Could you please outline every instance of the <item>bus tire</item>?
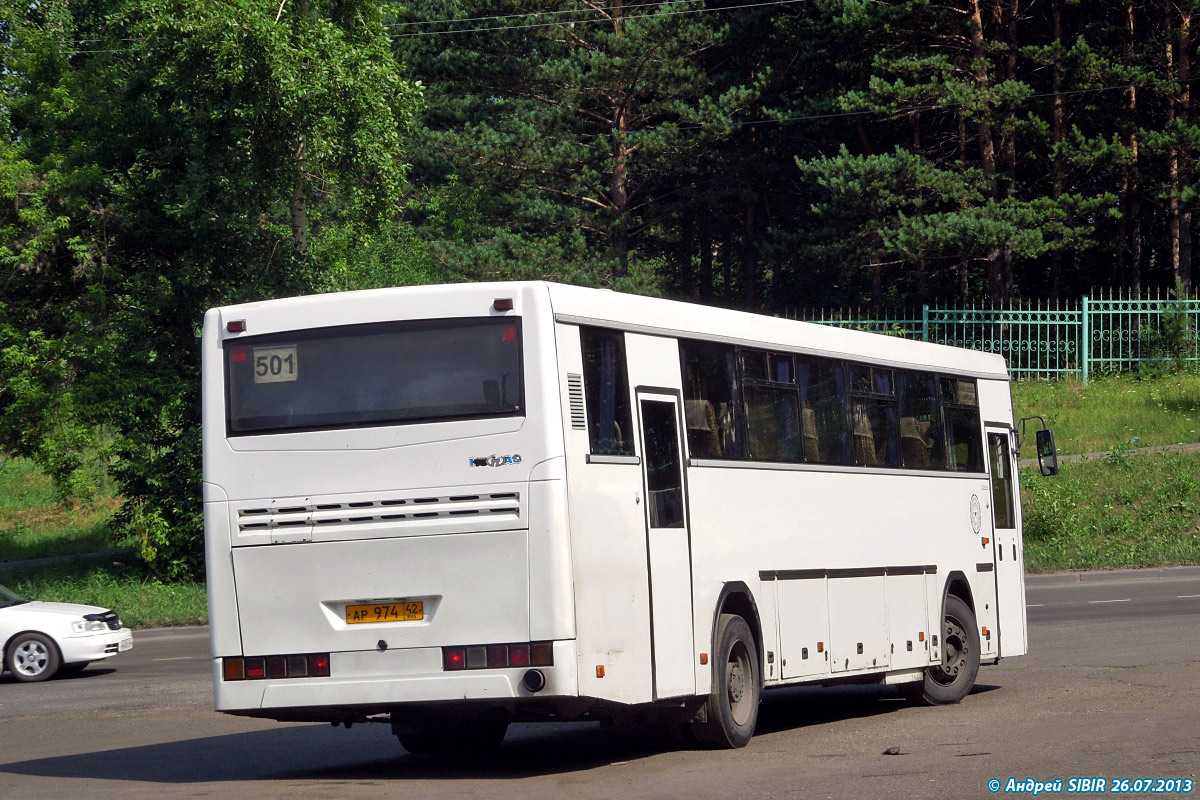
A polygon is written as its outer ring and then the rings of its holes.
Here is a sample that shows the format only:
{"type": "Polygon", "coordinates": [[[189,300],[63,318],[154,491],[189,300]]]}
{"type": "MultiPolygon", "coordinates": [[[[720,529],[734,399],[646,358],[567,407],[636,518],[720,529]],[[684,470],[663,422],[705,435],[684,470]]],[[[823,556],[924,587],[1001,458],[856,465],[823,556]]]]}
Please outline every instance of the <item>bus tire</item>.
{"type": "Polygon", "coordinates": [[[752,737],[756,726],[761,690],[760,666],[754,637],[748,624],[742,617],[730,614],[721,614],[718,621],[714,645],[712,691],[706,700],[701,719],[692,723],[692,732],[699,745],[711,748],[738,748],[746,746],[752,737]]]}
{"type": "Polygon", "coordinates": [[[958,703],[970,692],[974,685],[980,665],[980,644],[976,618],[968,605],[956,595],[947,595],[944,608],[942,630],[942,665],[927,667],[923,681],[905,685],[906,693],[913,699],[929,705],[941,705],[958,703]]]}

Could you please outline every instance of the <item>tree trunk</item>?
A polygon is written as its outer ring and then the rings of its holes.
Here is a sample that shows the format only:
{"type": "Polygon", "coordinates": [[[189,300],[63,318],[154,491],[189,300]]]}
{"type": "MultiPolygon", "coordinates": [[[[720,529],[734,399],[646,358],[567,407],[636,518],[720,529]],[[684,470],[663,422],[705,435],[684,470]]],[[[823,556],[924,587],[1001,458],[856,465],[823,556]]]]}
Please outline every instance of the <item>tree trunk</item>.
{"type": "MultiPolygon", "coordinates": [[[[1190,122],[1190,53],[1192,45],[1191,29],[1194,13],[1191,8],[1181,10],[1178,47],[1178,78],[1181,89],[1178,100],[1178,118],[1182,127],[1186,128],[1190,122]]],[[[1183,208],[1180,212],[1179,278],[1185,290],[1190,293],[1192,283],[1191,270],[1192,249],[1191,244],[1192,212],[1190,208],[1183,208]]],[[[1191,149],[1181,149],[1179,169],[1183,181],[1187,181],[1191,171],[1191,149]]],[[[1181,184],[1180,193],[1184,189],[1181,184]]]]}
{"type": "MultiPolygon", "coordinates": [[[[971,0],[971,17],[972,71],[976,90],[981,93],[989,88],[988,64],[982,24],[981,0],[971,0]]],[[[986,117],[981,115],[976,124],[976,133],[979,143],[981,168],[990,190],[991,196],[997,201],[1002,200],[996,169],[996,150],[992,129],[986,117]]],[[[997,244],[988,247],[986,256],[988,291],[992,302],[1001,303],[1006,299],[1002,248],[997,244]]]]}
{"type": "Polygon", "coordinates": [[[292,239],[295,250],[299,255],[306,255],[307,248],[307,136],[302,134],[294,153],[295,162],[291,216],[292,239]]]}
{"type": "Polygon", "coordinates": [[[700,260],[698,280],[699,298],[703,303],[711,301],[713,294],[713,261],[716,251],[716,245],[711,236],[706,232],[701,238],[700,260]]]}
{"type": "MultiPolygon", "coordinates": [[[[961,305],[965,307],[969,294],[969,261],[966,253],[961,256],[958,266],[959,301],[961,305]]],[[[960,112],[958,116],[958,153],[960,166],[964,171],[967,167],[966,161],[967,135],[965,116],[960,112]]],[[[960,208],[965,210],[969,204],[965,195],[960,198],[960,208]]]]}
{"type": "MultiPolygon", "coordinates": [[[[997,0],[1000,15],[1004,22],[1006,51],[1004,63],[1004,80],[1015,81],[1017,77],[1017,58],[1020,44],[1017,39],[1018,31],[1019,0],[997,0]]],[[[1009,125],[1001,129],[1001,161],[1000,170],[1002,174],[999,186],[1002,197],[1006,198],[1011,194],[1016,172],[1017,157],[1015,142],[1015,132],[1009,125]]],[[[1010,296],[1013,290],[1013,253],[1011,245],[1006,243],[1002,248],[1001,257],[1002,278],[1004,285],[1004,298],[1010,296]]],[[[1012,118],[1017,112],[1011,103],[1006,103],[1005,110],[1007,117],[1012,118]]]]}
{"type": "MultiPolygon", "coordinates": [[[[1128,115],[1126,141],[1130,154],[1122,182],[1123,204],[1126,212],[1122,215],[1122,223],[1128,221],[1126,238],[1122,237],[1122,243],[1128,242],[1129,259],[1127,277],[1127,282],[1135,296],[1140,296],[1142,289],[1142,257],[1140,188],[1138,179],[1139,159],[1139,143],[1137,121],[1137,87],[1131,79],[1127,91],[1127,107],[1128,115]]],[[[1129,63],[1133,62],[1136,44],[1135,9],[1134,0],[1125,0],[1125,6],[1128,36],[1126,51],[1126,57],[1129,63]]]]}
{"type": "MultiPolygon", "coordinates": [[[[628,123],[625,92],[620,88],[614,95],[612,123],[614,140],[612,150],[613,165],[612,170],[612,193],[611,202],[614,221],[611,242],[612,252],[618,263],[617,276],[624,276],[628,274],[628,150],[626,142],[628,123]]],[[[614,34],[618,40],[623,36],[623,13],[622,0],[616,0],[611,8],[614,34]]]]}
{"type": "Polygon", "coordinates": [[[719,254],[721,262],[722,282],[721,293],[722,305],[726,307],[730,307],[732,302],[732,274],[733,270],[732,261],[732,256],[733,248],[727,240],[720,248],[719,254]]]}
{"type": "MultiPolygon", "coordinates": [[[[307,155],[308,146],[307,134],[301,134],[294,152],[294,169],[293,194],[291,208],[291,225],[293,246],[297,254],[302,256],[307,254],[307,155]]],[[[297,17],[307,17],[310,12],[310,0],[298,0],[296,7],[297,17]]],[[[279,11],[282,13],[282,4],[279,11]]]]}
{"type": "MultiPolygon", "coordinates": [[[[1174,283],[1182,281],[1180,242],[1180,147],[1173,141],[1168,150],[1168,212],[1167,216],[1168,226],[1169,258],[1174,283]]],[[[1164,0],[1165,73],[1168,78],[1175,77],[1175,67],[1172,12],[1173,6],[1172,0],[1164,0]]],[[[1174,136],[1177,106],[1177,99],[1170,99],[1167,104],[1167,121],[1166,128],[1169,136],[1174,136]]]]}
{"type": "Polygon", "coordinates": [[[756,199],[752,197],[746,207],[744,217],[742,269],[739,284],[740,303],[744,310],[754,310],[757,306],[757,273],[758,269],[757,248],[757,204],[756,199]]]}
{"type": "MultiPolygon", "coordinates": [[[[1052,135],[1055,152],[1053,170],[1052,196],[1057,206],[1065,190],[1065,167],[1060,149],[1061,145],[1065,138],[1065,99],[1062,94],[1062,25],[1061,0],[1054,0],[1053,11],[1054,39],[1054,52],[1052,72],[1053,110],[1052,135]]],[[[1050,290],[1051,299],[1057,301],[1060,297],[1063,254],[1061,247],[1054,249],[1052,260],[1050,290]]]]}
{"type": "Polygon", "coordinates": [[[695,250],[695,230],[694,217],[686,208],[681,214],[682,218],[680,224],[681,229],[680,254],[678,264],[678,277],[677,284],[683,296],[690,298],[695,296],[695,273],[693,267],[693,257],[695,250]]]}

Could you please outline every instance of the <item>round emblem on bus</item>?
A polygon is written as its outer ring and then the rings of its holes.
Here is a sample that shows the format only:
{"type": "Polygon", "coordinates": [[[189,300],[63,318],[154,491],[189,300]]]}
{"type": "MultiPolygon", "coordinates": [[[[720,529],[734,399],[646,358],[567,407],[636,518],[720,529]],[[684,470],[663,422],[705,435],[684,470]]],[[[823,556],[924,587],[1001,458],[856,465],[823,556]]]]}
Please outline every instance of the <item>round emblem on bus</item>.
{"type": "Polygon", "coordinates": [[[979,499],[977,495],[972,495],[970,503],[970,518],[973,531],[978,534],[981,528],[981,508],[979,499]]]}

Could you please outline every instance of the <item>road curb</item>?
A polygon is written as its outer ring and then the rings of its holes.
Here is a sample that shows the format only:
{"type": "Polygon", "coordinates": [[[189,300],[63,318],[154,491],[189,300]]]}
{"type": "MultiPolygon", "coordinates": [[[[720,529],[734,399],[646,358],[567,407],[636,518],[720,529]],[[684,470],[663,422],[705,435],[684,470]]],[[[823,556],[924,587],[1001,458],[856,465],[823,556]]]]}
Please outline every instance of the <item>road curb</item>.
{"type": "Polygon", "coordinates": [[[1056,573],[1027,574],[1025,580],[1026,586],[1062,585],[1076,583],[1097,583],[1127,581],[1149,578],[1177,579],[1184,578],[1200,578],[1200,566],[1181,566],[1179,567],[1167,567],[1056,573]]]}
{"type": "Polygon", "coordinates": [[[169,638],[209,636],[209,625],[201,626],[183,626],[140,628],[132,628],[139,639],[145,639],[169,638]]]}

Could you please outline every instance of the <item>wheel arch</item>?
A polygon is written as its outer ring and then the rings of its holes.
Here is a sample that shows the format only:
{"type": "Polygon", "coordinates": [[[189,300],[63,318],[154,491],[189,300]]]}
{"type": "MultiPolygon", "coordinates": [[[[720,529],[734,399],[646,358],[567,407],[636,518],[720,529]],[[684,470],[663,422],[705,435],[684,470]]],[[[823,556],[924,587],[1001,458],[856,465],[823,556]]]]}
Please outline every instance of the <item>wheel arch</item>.
{"type": "Polygon", "coordinates": [[[6,669],[7,657],[12,642],[21,636],[28,634],[36,634],[44,637],[51,642],[57,653],[60,665],[66,663],[64,660],[62,647],[57,637],[45,630],[31,629],[24,629],[14,633],[5,641],[0,649],[0,670],[6,669]]]}
{"type": "Polygon", "coordinates": [[[731,581],[724,584],[716,602],[711,624],[709,642],[710,652],[716,643],[716,635],[720,616],[726,613],[741,616],[750,627],[758,653],[759,669],[759,683],[763,683],[765,672],[765,653],[761,621],[756,601],[750,588],[743,581],[731,581]]]}
{"type": "MultiPolygon", "coordinates": [[[[947,596],[954,595],[960,598],[971,609],[972,613],[976,611],[969,580],[963,572],[957,570],[949,572],[942,594],[941,609],[944,609],[947,596]]],[[[943,613],[939,609],[939,614],[943,613]]]]}

